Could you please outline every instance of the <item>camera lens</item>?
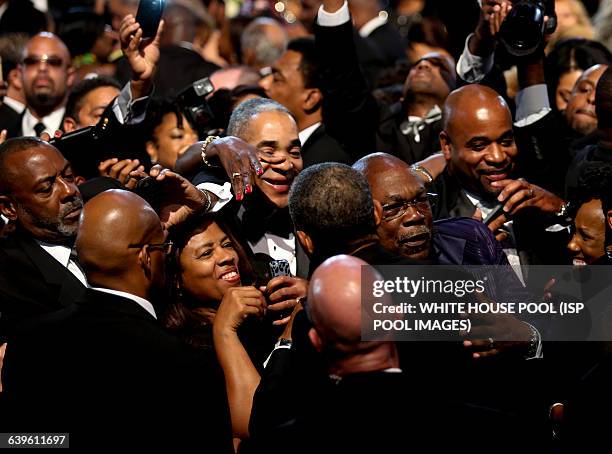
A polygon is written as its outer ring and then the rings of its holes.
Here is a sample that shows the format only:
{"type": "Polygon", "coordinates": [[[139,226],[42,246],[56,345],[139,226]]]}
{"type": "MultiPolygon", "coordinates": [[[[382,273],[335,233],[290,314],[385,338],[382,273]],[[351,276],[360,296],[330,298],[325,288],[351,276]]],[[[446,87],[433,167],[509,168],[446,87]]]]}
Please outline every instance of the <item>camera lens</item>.
{"type": "Polygon", "coordinates": [[[544,23],[544,9],[538,4],[526,1],[516,3],[502,24],[500,32],[500,39],[509,53],[515,56],[524,56],[533,53],[538,47],[542,41],[543,37],[544,23]]]}

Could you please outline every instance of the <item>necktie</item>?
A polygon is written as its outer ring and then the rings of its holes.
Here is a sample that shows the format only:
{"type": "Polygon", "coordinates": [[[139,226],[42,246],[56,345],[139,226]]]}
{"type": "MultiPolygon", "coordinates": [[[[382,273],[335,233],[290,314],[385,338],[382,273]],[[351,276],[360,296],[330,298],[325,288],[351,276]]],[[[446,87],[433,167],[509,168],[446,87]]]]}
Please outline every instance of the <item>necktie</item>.
{"type": "Polygon", "coordinates": [[[46,127],[42,122],[38,122],[38,123],[34,125],[34,129],[37,137],[40,137],[43,132],[45,131],[46,127]]]}

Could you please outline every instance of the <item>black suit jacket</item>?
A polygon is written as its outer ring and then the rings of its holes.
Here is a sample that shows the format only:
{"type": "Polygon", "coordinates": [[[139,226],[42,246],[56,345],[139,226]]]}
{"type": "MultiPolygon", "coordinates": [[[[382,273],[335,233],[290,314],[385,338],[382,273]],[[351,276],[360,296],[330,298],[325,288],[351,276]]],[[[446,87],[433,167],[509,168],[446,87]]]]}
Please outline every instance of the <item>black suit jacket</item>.
{"type": "Polygon", "coordinates": [[[410,163],[421,160],[439,149],[439,139],[435,130],[428,131],[434,125],[429,125],[421,135],[419,144],[403,135],[399,129],[404,116],[399,106],[391,106],[376,100],[372,95],[360,67],[352,34],[352,24],[348,22],[339,26],[333,27],[315,26],[315,39],[317,51],[321,61],[324,96],[324,121],[328,134],[335,138],[355,160],[367,154],[377,151],[386,151],[410,163]]]}
{"type": "Polygon", "coordinates": [[[7,138],[16,137],[21,135],[21,124],[24,112],[17,112],[7,105],[3,103],[0,107],[0,129],[7,129],[7,138]]]}
{"type": "MultiPolygon", "coordinates": [[[[564,264],[568,262],[565,246],[569,240],[567,232],[563,230],[555,233],[544,231],[547,227],[555,223],[555,219],[544,217],[537,210],[525,209],[514,217],[513,230],[516,237],[516,248],[522,264],[564,264]]],[[[473,217],[475,210],[474,206],[465,194],[458,180],[445,170],[435,181],[435,191],[439,196],[433,214],[435,220],[460,217],[473,217]]]]}
{"type": "Polygon", "coordinates": [[[303,145],[301,151],[304,168],[315,164],[327,162],[337,162],[352,165],[352,160],[346,151],[342,148],[338,142],[326,133],[325,127],[322,123],[310,136],[303,145]]]}
{"type": "Polygon", "coordinates": [[[7,9],[0,19],[0,34],[15,33],[25,33],[30,35],[34,35],[39,32],[45,29],[47,25],[47,21],[45,15],[33,7],[31,0],[9,0],[7,9]]]}
{"type": "Polygon", "coordinates": [[[9,237],[0,240],[0,313],[0,337],[10,334],[21,322],[65,307],[84,293],[85,287],[72,273],[49,254],[32,238],[21,232],[16,232],[9,237]]]}
{"type": "Polygon", "coordinates": [[[367,40],[375,44],[386,66],[392,66],[399,60],[406,60],[407,56],[402,43],[402,39],[399,33],[390,23],[387,23],[375,29],[368,35],[367,40]]]}
{"type": "Polygon", "coordinates": [[[232,453],[230,420],[223,378],[212,354],[190,348],[163,330],[156,319],[132,299],[89,289],[76,304],[27,326],[11,342],[11,352],[7,352],[3,371],[6,396],[9,402],[12,418],[8,425],[66,431],[81,439],[104,443],[115,443],[123,438],[126,443],[148,445],[167,442],[179,445],[196,444],[205,452],[232,453]],[[101,427],[108,431],[109,438],[98,440],[101,427]]]}

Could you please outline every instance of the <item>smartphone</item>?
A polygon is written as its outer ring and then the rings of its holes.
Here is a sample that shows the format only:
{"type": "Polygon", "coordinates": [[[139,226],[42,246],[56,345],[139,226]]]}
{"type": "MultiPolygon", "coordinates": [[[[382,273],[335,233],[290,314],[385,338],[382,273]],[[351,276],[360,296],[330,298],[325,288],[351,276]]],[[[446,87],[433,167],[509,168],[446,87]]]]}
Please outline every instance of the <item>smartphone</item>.
{"type": "Polygon", "coordinates": [[[289,262],[285,259],[279,260],[273,260],[269,262],[270,279],[274,278],[278,276],[291,276],[290,266],[289,262]]]}
{"type": "Polygon", "coordinates": [[[161,184],[155,179],[149,176],[144,178],[138,182],[136,186],[132,191],[147,201],[157,212],[158,207],[159,208],[163,193],[163,188],[161,184]]]}
{"type": "Polygon", "coordinates": [[[155,38],[162,16],[165,5],[165,0],[140,0],[136,16],[136,22],[139,23],[143,33],[142,38],[145,39],[151,39],[155,38]]]}

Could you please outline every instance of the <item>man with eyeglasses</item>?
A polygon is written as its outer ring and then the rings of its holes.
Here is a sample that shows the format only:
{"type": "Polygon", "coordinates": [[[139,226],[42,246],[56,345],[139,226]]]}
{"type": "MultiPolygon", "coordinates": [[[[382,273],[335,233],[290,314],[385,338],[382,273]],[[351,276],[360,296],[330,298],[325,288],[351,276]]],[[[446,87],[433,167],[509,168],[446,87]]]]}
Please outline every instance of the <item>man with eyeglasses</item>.
{"type": "Polygon", "coordinates": [[[4,363],[5,391],[11,405],[12,425],[46,423],[53,417],[61,426],[85,439],[96,440],[95,428],[103,426],[113,434],[113,440],[135,445],[170,442],[175,446],[195,444],[208,452],[233,453],[228,403],[222,374],[216,372],[213,352],[192,349],[164,330],[159,321],[164,311],[165,259],[172,247],[166,238],[165,224],[146,201],[130,191],[110,190],[96,196],[83,208],[76,245],[82,267],[91,286],[72,306],[31,324],[9,342],[4,363]],[[190,409],[198,409],[195,416],[190,409]]]}
{"type": "Polygon", "coordinates": [[[433,222],[432,207],[438,194],[428,192],[421,179],[408,164],[393,156],[383,153],[374,153],[359,160],[352,166],[366,177],[371,189],[373,199],[378,201],[382,207],[382,216],[377,231],[382,246],[394,253],[414,259],[434,259],[439,263],[459,265],[502,265],[508,263],[500,245],[485,225],[471,218],[458,218],[433,222]]]}

